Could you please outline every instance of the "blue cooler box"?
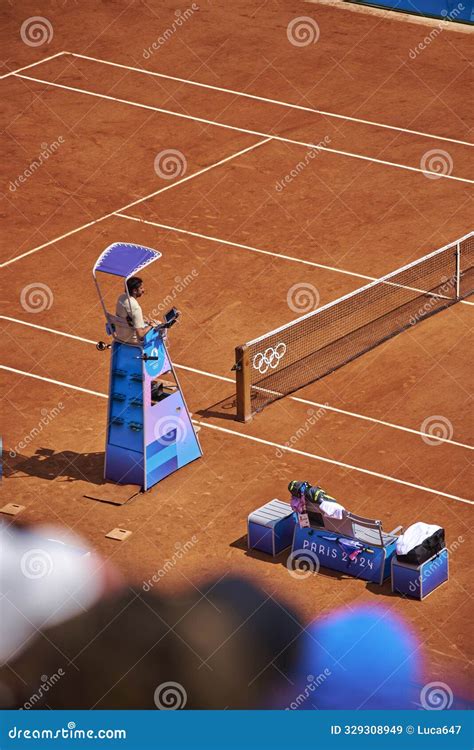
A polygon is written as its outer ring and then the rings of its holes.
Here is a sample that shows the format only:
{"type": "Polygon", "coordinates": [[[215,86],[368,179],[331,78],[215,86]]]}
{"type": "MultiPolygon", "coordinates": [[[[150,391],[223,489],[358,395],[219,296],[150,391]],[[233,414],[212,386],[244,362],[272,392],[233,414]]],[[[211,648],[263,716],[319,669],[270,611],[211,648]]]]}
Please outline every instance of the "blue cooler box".
{"type": "Polygon", "coordinates": [[[258,550],[274,556],[278,554],[292,544],[294,528],[296,523],[296,515],[292,510],[290,504],[274,499],[248,515],[248,548],[258,550]]]}
{"type": "Polygon", "coordinates": [[[445,548],[419,566],[398,561],[395,555],[392,559],[392,566],[391,577],[392,591],[410,597],[420,600],[423,599],[448,580],[449,575],[448,564],[448,550],[445,548]]]}

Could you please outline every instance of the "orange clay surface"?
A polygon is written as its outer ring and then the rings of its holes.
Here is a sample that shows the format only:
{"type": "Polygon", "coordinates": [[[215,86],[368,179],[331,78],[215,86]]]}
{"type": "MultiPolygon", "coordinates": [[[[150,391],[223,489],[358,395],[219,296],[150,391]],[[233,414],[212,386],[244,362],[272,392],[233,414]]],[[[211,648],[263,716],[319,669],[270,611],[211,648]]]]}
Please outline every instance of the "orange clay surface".
{"type": "MultiPolygon", "coordinates": [[[[233,347],[298,316],[286,300],[294,284],[313,285],[322,305],[469,232],[473,185],[339,154],[319,152],[290,180],[284,180],[306,156],[309,147],[275,139],[294,140],[417,168],[427,151],[443,152],[452,161],[452,176],[473,180],[472,149],[465,145],[288,108],[62,54],[21,74],[146,106],[140,107],[10,75],[1,80],[5,153],[2,165],[2,311],[4,327],[2,383],[4,464],[3,501],[25,504],[22,521],[64,524],[78,533],[137,584],[149,580],[188,539],[198,540],[157,585],[170,593],[213,576],[244,575],[298,608],[306,622],[336,609],[372,603],[404,616],[420,638],[424,681],[442,679],[466,695],[472,646],[469,642],[470,520],[472,420],[470,416],[471,370],[466,360],[474,308],[461,302],[294,395],[274,404],[245,426],[234,421],[233,410],[216,406],[233,395],[233,347]],[[93,345],[106,334],[90,270],[101,251],[113,241],[141,243],[160,250],[164,257],[145,273],[144,311],[158,315],[175,303],[183,316],[170,335],[170,350],[191,412],[203,425],[199,435],[205,456],[122,508],[85,499],[84,495],[101,489],[109,357],[93,345]],[[320,485],[356,514],[382,519],[386,530],[420,520],[444,526],[450,551],[450,581],[422,603],[391,595],[389,582],[380,587],[323,570],[313,579],[297,581],[286,571],[286,552],[274,559],[245,551],[247,513],[276,496],[285,501],[290,479],[304,479],[320,485]],[[180,151],[186,164],[176,179],[164,180],[154,169],[155,156],[168,148],[180,151]],[[441,417],[450,426],[449,443],[428,444],[418,432],[428,417],[441,417]],[[31,311],[25,303],[25,287],[46,284],[50,291],[47,309],[31,311]],[[20,184],[17,179],[46,146],[59,140],[59,148],[20,184]],[[115,526],[133,531],[126,543],[115,542],[103,536],[115,526]],[[55,407],[60,412],[32,436],[31,432],[55,407]],[[283,452],[270,443],[291,445],[299,453],[283,452]],[[163,113],[158,108],[188,115],[191,120],[163,113]],[[237,129],[219,127],[192,118],[214,121],[237,129]]],[[[20,40],[20,24],[39,9],[29,1],[2,10],[3,75],[59,52],[67,51],[265,97],[462,141],[469,141],[468,34],[446,29],[413,61],[408,55],[431,28],[394,15],[378,16],[305,2],[206,2],[151,56],[142,54],[174,22],[175,3],[88,2],[43,5],[41,11],[55,29],[52,41],[34,49],[20,40]],[[321,32],[317,43],[298,48],[289,43],[285,30],[290,20],[304,14],[316,19],[321,32]]]]}

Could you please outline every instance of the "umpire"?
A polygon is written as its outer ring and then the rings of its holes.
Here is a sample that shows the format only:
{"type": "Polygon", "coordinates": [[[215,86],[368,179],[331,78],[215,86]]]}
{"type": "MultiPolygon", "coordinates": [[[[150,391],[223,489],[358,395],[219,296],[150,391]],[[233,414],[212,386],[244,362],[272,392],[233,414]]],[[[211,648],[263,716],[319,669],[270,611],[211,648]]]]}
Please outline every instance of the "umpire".
{"type": "Polygon", "coordinates": [[[119,296],[116,306],[116,317],[123,320],[123,324],[117,321],[116,326],[116,333],[118,338],[125,343],[139,343],[153,327],[152,322],[144,318],[142,310],[138,300],[145,292],[143,281],[140,277],[135,276],[129,278],[126,283],[127,284],[128,294],[125,292],[119,296]]]}

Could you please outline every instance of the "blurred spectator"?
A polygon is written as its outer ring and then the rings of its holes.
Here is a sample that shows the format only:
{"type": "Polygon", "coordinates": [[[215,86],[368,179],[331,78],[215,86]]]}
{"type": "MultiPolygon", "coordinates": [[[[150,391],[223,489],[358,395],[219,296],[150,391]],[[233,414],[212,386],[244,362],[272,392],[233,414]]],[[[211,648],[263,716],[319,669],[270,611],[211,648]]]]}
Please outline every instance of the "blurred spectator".
{"type": "Polygon", "coordinates": [[[420,678],[420,653],[421,645],[404,620],[383,606],[363,605],[350,609],[336,610],[307,628],[307,637],[297,679],[298,689],[289,704],[289,708],[308,710],[335,709],[361,710],[376,709],[415,709],[419,698],[419,690],[416,684],[420,678]]]}
{"type": "Polygon", "coordinates": [[[0,680],[13,706],[32,705],[32,695],[35,708],[118,709],[186,708],[195,709],[254,708],[276,704],[289,683],[286,675],[295,670],[302,627],[293,611],[269,597],[251,584],[241,580],[222,580],[172,600],[161,599],[153,593],[131,590],[105,599],[86,612],[67,622],[40,633],[30,648],[1,673],[0,680]],[[39,692],[41,675],[59,675],[52,685],[39,692]]]}
{"type": "Polygon", "coordinates": [[[0,665],[11,659],[27,646],[39,628],[46,628],[66,620],[90,607],[108,591],[118,587],[122,580],[115,568],[88,549],[83,541],[60,527],[48,526],[29,527],[12,524],[0,523],[0,665]]]}

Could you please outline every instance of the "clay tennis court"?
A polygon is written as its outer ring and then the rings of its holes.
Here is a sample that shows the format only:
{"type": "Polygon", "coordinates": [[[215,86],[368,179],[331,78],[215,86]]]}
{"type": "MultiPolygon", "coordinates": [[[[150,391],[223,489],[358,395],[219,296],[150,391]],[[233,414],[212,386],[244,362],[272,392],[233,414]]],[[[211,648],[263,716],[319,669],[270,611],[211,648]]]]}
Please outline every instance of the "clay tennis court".
{"type": "Polygon", "coordinates": [[[464,300],[387,342],[330,375],[271,405],[246,425],[235,421],[234,347],[298,317],[302,312],[289,306],[292,289],[305,285],[323,305],[470,232],[473,179],[468,49],[473,34],[469,28],[444,28],[414,59],[410,55],[434,24],[338,4],[239,1],[201,4],[162,43],[157,41],[178,17],[173,2],[161,2],[159,12],[142,2],[47,4],[40,9],[55,32],[42,46],[28,46],[19,35],[22,22],[38,10],[31,2],[4,9],[3,134],[8,156],[4,159],[2,244],[4,351],[2,370],[4,501],[25,505],[21,520],[64,524],[81,535],[137,584],[147,580],[190,538],[198,540],[159,583],[168,593],[217,575],[239,574],[256,580],[267,592],[294,604],[307,622],[335,608],[375,601],[407,619],[421,641],[425,681],[443,679],[467,697],[471,650],[465,632],[472,613],[469,594],[472,427],[472,370],[466,359],[472,328],[473,300],[464,300]],[[94,347],[106,335],[91,270],[102,249],[117,240],[158,248],[164,255],[146,276],[145,308],[164,311],[169,294],[181,312],[181,322],[170,334],[170,352],[201,440],[205,456],[120,508],[83,497],[102,486],[109,356],[94,347]],[[315,578],[298,581],[287,573],[285,553],[274,559],[246,551],[246,518],[251,511],[274,497],[287,501],[287,483],[296,478],[319,484],[357,514],[382,519],[386,530],[420,520],[444,526],[450,555],[450,582],[422,603],[391,595],[389,581],[381,587],[322,570],[315,578]],[[318,41],[298,48],[286,35],[290,20],[305,15],[317,21],[318,41]],[[175,175],[159,173],[155,157],[170,149],[178,153],[175,175]],[[118,543],[104,537],[115,526],[133,531],[129,540],[118,543]],[[46,149],[49,157],[28,176],[24,170],[46,149]]]}

